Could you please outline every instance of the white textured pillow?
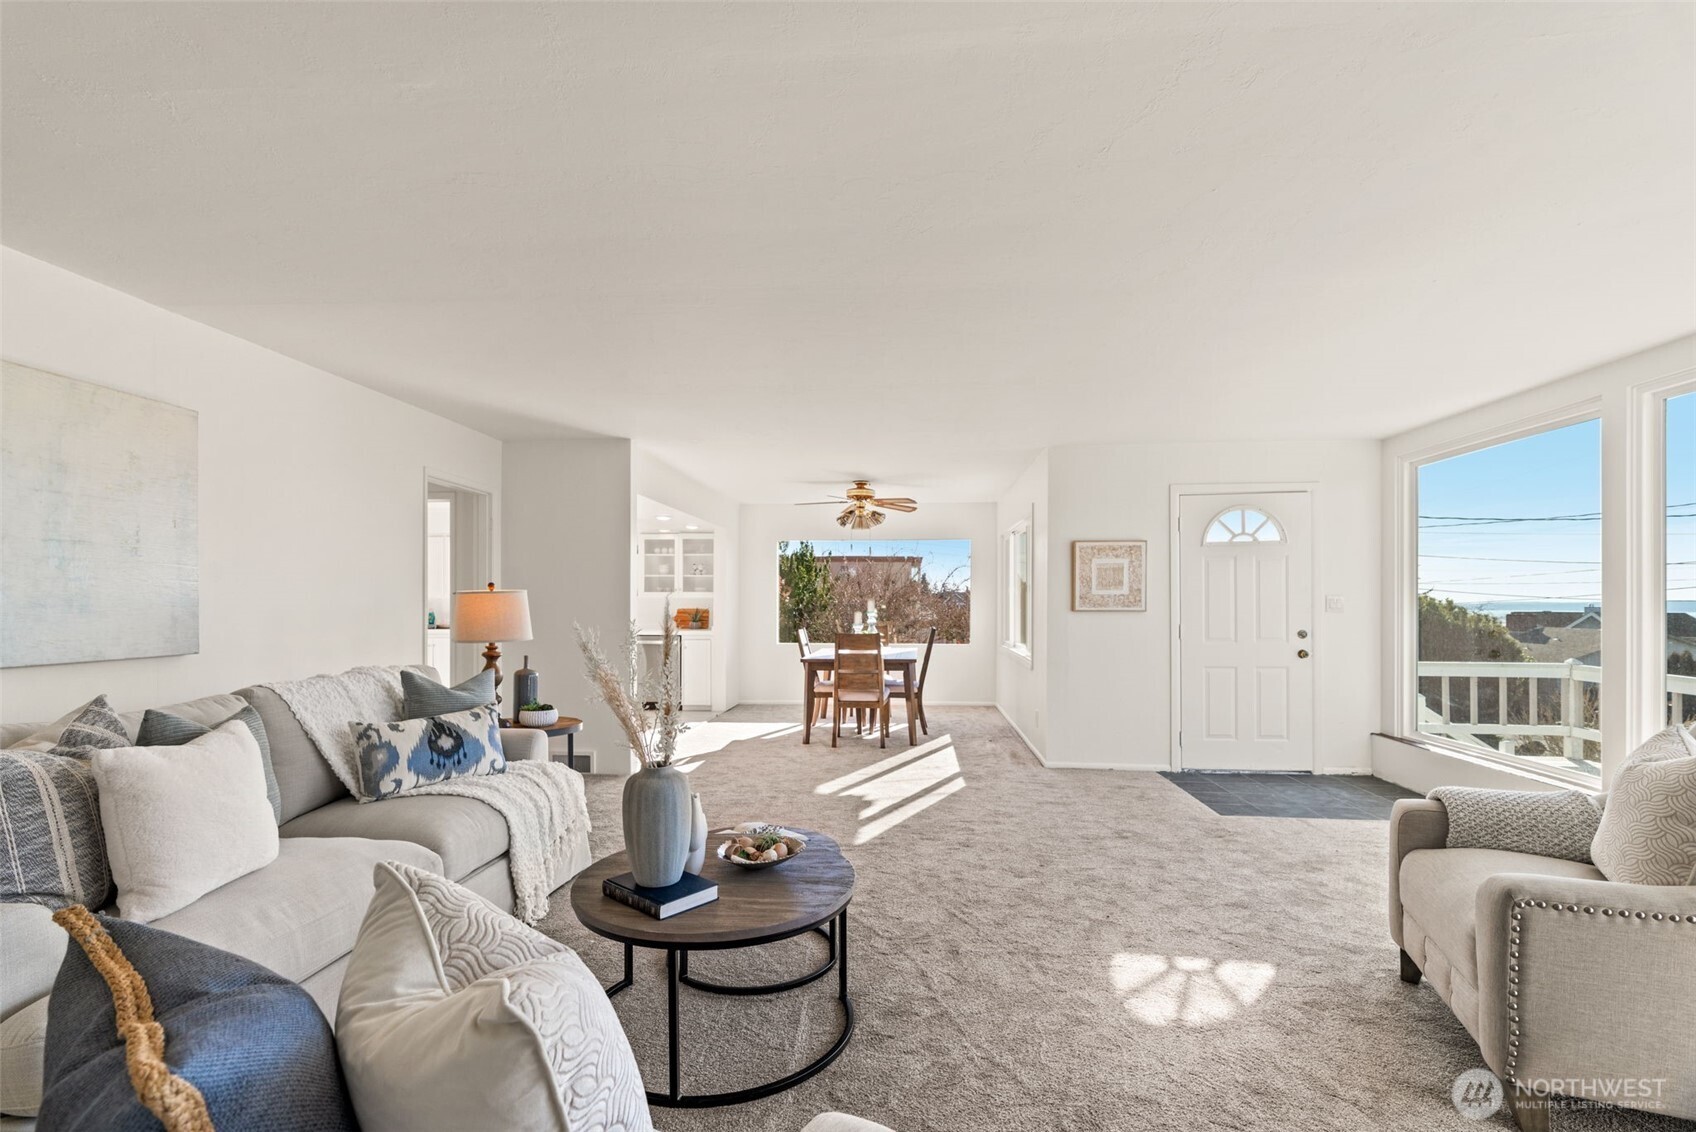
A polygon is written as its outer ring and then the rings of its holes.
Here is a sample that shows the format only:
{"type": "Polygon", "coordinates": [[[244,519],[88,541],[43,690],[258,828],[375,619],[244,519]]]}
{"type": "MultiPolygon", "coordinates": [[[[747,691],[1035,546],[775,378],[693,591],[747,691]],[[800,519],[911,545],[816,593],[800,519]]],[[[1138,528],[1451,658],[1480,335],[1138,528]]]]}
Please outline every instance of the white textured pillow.
{"type": "Polygon", "coordinates": [[[50,1000],[42,998],[0,1021],[0,1114],[19,1117],[36,1116],[43,1095],[44,1051],[50,1000]]]}
{"type": "Polygon", "coordinates": [[[410,866],[391,862],[375,867],[375,893],[349,960],[336,1015],[337,1046],[352,1100],[363,1132],[413,1132],[418,1129],[477,1128],[564,1132],[652,1132],[643,1082],[619,1020],[599,982],[570,948],[526,926],[460,885],[410,866]]]}
{"type": "Polygon", "coordinates": [[[1624,883],[1659,885],[1696,885],[1696,740],[1687,727],[1675,725],[1653,736],[1629,756],[1617,773],[1592,845],[1593,862],[1609,880],[1624,883]]]}
{"type": "Polygon", "coordinates": [[[180,909],[219,887],[276,860],[279,842],[275,817],[268,799],[260,749],[250,729],[238,718],[182,745],[163,747],[128,747],[95,751],[90,755],[120,916],[145,923],[180,909]]]}

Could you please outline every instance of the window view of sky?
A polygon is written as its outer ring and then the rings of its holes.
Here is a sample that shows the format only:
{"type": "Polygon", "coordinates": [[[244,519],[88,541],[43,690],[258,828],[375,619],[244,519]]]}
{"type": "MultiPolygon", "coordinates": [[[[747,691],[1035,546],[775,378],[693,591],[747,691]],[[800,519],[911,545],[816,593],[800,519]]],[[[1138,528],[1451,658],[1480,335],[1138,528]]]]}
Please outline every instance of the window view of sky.
{"type": "MultiPolygon", "coordinates": [[[[1419,589],[1486,611],[1577,608],[1601,601],[1600,422],[1588,421],[1426,465],[1419,472],[1419,589]]],[[[1673,608],[1696,608],[1696,394],[1668,402],[1668,596],[1673,608]]]]}

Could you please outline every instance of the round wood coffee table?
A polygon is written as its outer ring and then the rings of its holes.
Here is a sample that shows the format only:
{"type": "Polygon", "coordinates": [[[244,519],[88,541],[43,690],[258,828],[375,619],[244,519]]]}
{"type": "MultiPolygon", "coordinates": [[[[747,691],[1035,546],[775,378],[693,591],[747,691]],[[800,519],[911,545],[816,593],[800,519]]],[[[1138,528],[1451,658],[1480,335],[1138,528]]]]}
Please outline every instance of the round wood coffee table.
{"type": "Polygon", "coordinates": [[[808,840],[806,849],[792,861],[765,870],[746,870],[717,859],[716,848],[730,833],[724,830],[710,832],[702,876],[719,884],[718,900],[660,921],[603,895],[602,880],[630,871],[624,852],[595,861],[576,878],[571,887],[571,904],[577,917],[589,930],[624,945],[624,975],[606,991],[611,997],[633,985],[633,948],[641,947],[665,950],[668,985],[669,1078],[667,1092],[647,1091],[650,1105],[696,1108],[743,1103],[778,1093],[809,1079],[834,1061],[848,1044],[856,1024],[848,987],[848,910],[856,875],[834,840],[821,833],[798,829],[808,840]],[[766,995],[793,989],[823,977],[834,967],[838,974],[838,997],[844,1011],[843,1029],[829,1050],[808,1065],[774,1081],[734,1091],[685,1095],[681,1089],[679,1022],[679,986],[725,995],[766,995]],[[778,983],[748,986],[715,984],[689,976],[689,952],[752,947],[796,936],[815,931],[828,941],[828,959],[813,972],[778,983]]]}

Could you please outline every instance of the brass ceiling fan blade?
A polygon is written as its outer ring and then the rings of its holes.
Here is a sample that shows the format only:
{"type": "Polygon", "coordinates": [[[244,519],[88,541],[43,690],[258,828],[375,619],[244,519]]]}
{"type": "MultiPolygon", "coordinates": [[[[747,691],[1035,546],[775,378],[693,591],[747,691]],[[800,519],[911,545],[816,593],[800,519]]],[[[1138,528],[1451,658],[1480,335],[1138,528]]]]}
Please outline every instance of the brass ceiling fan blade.
{"type": "Polygon", "coordinates": [[[902,497],[894,498],[875,498],[870,502],[873,506],[887,508],[891,510],[906,512],[915,511],[918,505],[914,499],[902,497]]]}
{"type": "Polygon", "coordinates": [[[835,506],[847,502],[841,498],[831,499],[799,502],[792,504],[798,506],[830,505],[835,506]]]}

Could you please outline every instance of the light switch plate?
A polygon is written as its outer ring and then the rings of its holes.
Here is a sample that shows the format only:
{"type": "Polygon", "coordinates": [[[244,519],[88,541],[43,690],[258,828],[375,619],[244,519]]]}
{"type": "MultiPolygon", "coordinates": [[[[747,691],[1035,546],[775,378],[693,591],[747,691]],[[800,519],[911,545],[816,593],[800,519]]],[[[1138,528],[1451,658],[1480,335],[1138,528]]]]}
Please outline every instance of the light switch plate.
{"type": "Polygon", "coordinates": [[[1340,595],[1326,595],[1325,600],[1325,608],[1326,612],[1342,612],[1344,609],[1344,598],[1340,595]]]}

